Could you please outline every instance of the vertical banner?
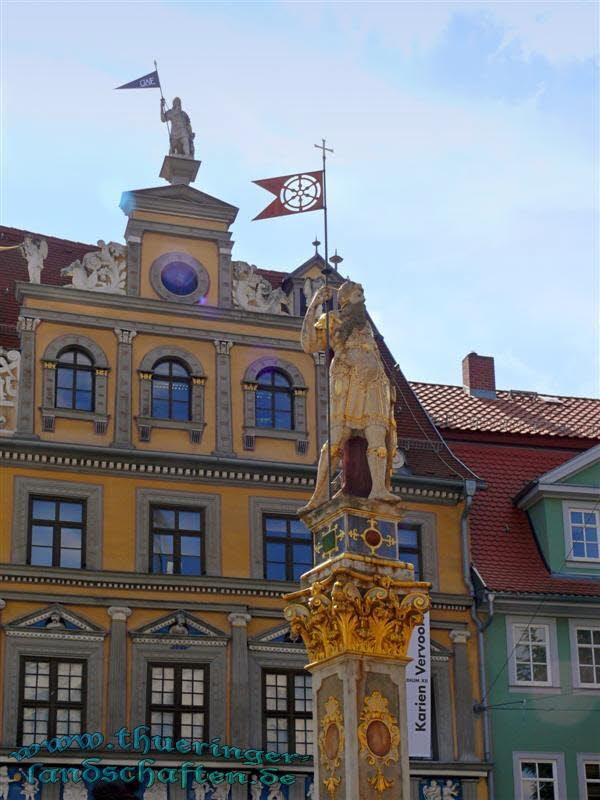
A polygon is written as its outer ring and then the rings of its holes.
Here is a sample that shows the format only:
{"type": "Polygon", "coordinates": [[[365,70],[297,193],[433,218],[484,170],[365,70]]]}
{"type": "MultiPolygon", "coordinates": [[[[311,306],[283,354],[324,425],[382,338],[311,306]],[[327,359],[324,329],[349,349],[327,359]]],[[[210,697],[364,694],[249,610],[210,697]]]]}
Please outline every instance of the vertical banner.
{"type": "Polygon", "coordinates": [[[410,757],[431,758],[431,694],[432,690],[431,671],[430,636],[430,616],[429,611],[424,617],[423,623],[414,628],[411,637],[408,654],[413,659],[406,669],[406,689],[409,753],[410,757]]]}

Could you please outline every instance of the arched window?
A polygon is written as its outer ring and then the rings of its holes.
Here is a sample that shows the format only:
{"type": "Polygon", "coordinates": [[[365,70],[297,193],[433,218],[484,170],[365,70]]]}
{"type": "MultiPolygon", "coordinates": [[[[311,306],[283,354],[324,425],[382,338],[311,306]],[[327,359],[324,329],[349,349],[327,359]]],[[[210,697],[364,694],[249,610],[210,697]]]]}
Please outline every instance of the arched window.
{"type": "Polygon", "coordinates": [[[186,421],[191,420],[191,379],[188,369],[178,361],[171,359],[159,360],[154,366],[152,375],[151,414],[153,418],[186,421]]]}
{"type": "Polygon", "coordinates": [[[57,408],[71,409],[83,411],[94,411],[94,363],[90,356],[80,348],[71,347],[65,349],[58,355],[56,367],[56,391],[55,404],[57,408]]]}
{"type": "Polygon", "coordinates": [[[255,410],[257,427],[290,430],[294,429],[294,396],[291,382],[287,375],[280,370],[271,367],[261,370],[257,377],[256,406],[255,410]]]}

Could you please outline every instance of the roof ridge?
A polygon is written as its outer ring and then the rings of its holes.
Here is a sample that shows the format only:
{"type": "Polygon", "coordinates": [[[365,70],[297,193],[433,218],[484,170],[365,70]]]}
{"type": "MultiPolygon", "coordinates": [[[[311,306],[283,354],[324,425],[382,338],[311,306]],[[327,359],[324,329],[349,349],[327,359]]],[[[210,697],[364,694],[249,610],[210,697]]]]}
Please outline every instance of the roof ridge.
{"type": "MultiPolygon", "coordinates": [[[[592,397],[576,395],[566,395],[548,391],[543,392],[536,390],[530,390],[513,388],[511,389],[496,389],[496,393],[504,393],[508,394],[521,392],[530,395],[534,395],[538,397],[556,397],[560,399],[571,400],[587,400],[600,402],[600,397],[592,397]]],[[[439,383],[424,381],[409,380],[410,386],[426,386],[464,390],[464,386],[455,384],[439,383]]],[[[492,398],[481,398],[465,392],[465,394],[479,400],[482,399],[494,399],[492,398]]]]}
{"type": "Polygon", "coordinates": [[[41,237],[45,239],[66,244],[70,244],[94,248],[98,248],[98,245],[71,239],[67,239],[25,229],[17,228],[11,227],[13,226],[0,225],[0,233],[5,232],[41,237]]]}

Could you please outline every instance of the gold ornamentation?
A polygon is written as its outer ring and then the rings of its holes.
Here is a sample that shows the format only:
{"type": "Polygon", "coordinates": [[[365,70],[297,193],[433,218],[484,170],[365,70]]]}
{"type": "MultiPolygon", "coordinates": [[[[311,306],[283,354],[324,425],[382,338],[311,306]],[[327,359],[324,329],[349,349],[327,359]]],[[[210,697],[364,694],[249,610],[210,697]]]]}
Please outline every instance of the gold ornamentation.
{"type": "Polygon", "coordinates": [[[139,376],[141,380],[148,380],[148,381],[152,379],[152,372],[143,372],[139,371],[139,376]]]}
{"type": "Polygon", "coordinates": [[[376,767],[376,772],[367,779],[379,795],[393,786],[394,780],[385,778],[382,768],[399,759],[399,752],[400,732],[396,720],[388,710],[388,701],[379,691],[375,690],[365,698],[357,732],[360,745],[360,754],[365,757],[369,764],[376,767]]]}
{"type": "Polygon", "coordinates": [[[337,523],[333,523],[325,532],[319,531],[320,539],[319,543],[314,545],[314,552],[319,555],[321,555],[335,549],[338,541],[343,540],[345,533],[337,523]],[[330,542],[332,546],[327,546],[330,542]]]}
{"type": "Polygon", "coordinates": [[[95,372],[96,376],[108,376],[109,372],[110,371],[106,368],[95,368],[95,372]]]}
{"type": "Polygon", "coordinates": [[[349,531],[349,537],[355,540],[362,539],[366,547],[370,549],[372,555],[375,555],[378,549],[384,544],[391,547],[395,544],[395,539],[392,535],[385,536],[378,530],[378,521],[371,516],[368,520],[368,527],[364,529],[360,534],[356,528],[349,531]]]}
{"type": "Polygon", "coordinates": [[[344,726],[340,702],[336,697],[330,696],[324,705],[325,713],[321,721],[321,729],[318,742],[322,765],[329,774],[323,778],[323,783],[331,799],[335,799],[338,788],[341,782],[341,778],[335,774],[341,763],[342,755],[344,751],[344,726]]]}
{"type": "Polygon", "coordinates": [[[192,377],[192,384],[195,385],[203,385],[206,381],[206,377],[204,376],[194,376],[196,377],[192,377]]]}
{"type": "Polygon", "coordinates": [[[256,392],[258,388],[258,383],[243,382],[242,387],[243,385],[243,389],[247,391],[256,392]]]}
{"type": "Polygon", "coordinates": [[[285,618],[290,624],[292,636],[301,636],[307,649],[311,663],[324,661],[344,653],[352,653],[403,659],[406,655],[412,629],[423,621],[423,615],[430,609],[429,584],[424,582],[400,581],[381,574],[364,574],[347,567],[334,567],[328,577],[321,581],[317,580],[308,588],[286,595],[284,599],[289,603],[284,610],[285,618]]]}
{"type": "Polygon", "coordinates": [[[54,370],[56,369],[56,362],[46,360],[42,362],[45,369],[54,370]]]}

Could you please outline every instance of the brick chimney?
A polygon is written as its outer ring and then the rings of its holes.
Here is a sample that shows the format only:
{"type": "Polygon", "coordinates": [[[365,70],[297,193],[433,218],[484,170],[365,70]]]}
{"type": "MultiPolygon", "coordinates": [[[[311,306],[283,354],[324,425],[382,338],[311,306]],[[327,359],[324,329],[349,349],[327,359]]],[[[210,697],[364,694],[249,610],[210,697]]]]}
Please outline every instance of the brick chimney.
{"type": "Polygon", "coordinates": [[[487,356],[481,356],[474,352],[470,352],[462,361],[463,387],[473,396],[487,398],[496,398],[496,393],[494,358],[487,356]]]}

